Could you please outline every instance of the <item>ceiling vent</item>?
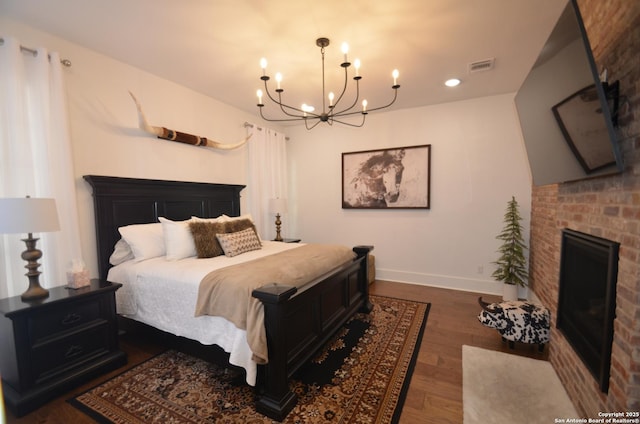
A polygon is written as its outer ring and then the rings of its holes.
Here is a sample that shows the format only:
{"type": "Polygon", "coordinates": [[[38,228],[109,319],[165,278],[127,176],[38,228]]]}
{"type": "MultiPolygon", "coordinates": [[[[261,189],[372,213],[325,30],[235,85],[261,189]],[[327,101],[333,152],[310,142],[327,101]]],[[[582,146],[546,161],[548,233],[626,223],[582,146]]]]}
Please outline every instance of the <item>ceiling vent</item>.
{"type": "Polygon", "coordinates": [[[495,58],[491,58],[489,59],[483,60],[470,63],[468,69],[469,69],[469,73],[473,73],[477,72],[486,71],[493,69],[495,60],[495,58]]]}

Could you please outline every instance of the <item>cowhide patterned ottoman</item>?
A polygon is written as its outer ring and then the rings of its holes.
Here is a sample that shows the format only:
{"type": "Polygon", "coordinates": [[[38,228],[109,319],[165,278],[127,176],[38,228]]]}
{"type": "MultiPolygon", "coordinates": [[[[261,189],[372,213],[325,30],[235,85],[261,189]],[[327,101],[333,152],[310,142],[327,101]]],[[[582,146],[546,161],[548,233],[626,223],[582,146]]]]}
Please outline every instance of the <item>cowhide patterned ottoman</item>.
{"type": "Polygon", "coordinates": [[[481,297],[477,300],[483,309],[478,316],[478,320],[485,326],[498,330],[502,337],[502,341],[509,341],[509,347],[514,349],[514,342],[519,342],[533,344],[538,344],[540,353],[544,350],[544,345],[549,341],[550,321],[550,311],[544,306],[522,301],[507,301],[499,303],[491,303],[483,302],[481,297]]]}

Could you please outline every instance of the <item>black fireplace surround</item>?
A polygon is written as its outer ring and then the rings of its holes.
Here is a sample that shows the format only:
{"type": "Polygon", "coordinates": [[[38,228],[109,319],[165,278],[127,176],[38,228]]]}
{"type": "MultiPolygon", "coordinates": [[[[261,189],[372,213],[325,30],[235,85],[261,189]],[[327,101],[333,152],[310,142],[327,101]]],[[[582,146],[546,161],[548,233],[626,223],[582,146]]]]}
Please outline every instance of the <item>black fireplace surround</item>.
{"type": "Polygon", "coordinates": [[[602,392],[608,392],[616,301],[616,289],[619,243],[564,228],[562,236],[557,326],[596,379],[602,392]]]}

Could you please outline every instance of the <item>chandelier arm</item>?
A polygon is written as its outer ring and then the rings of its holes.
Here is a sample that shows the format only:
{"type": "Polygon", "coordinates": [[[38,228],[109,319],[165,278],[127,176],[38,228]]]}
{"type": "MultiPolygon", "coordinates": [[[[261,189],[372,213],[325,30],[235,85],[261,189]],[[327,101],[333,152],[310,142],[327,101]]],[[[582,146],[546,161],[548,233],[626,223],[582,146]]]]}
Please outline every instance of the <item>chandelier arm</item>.
{"type": "MultiPolygon", "coordinates": [[[[297,117],[282,119],[273,119],[265,117],[262,111],[262,107],[259,107],[260,111],[260,115],[264,120],[272,122],[289,122],[298,121],[304,117],[297,117]]],[[[316,119],[316,117],[311,117],[311,119],[316,119]]]]}
{"type": "MultiPolygon", "coordinates": [[[[397,98],[397,88],[394,88],[394,96],[391,102],[383,106],[381,106],[373,108],[367,108],[367,113],[379,110],[384,109],[394,104],[397,98]]],[[[338,116],[339,117],[353,115],[358,114],[363,112],[361,111],[356,111],[352,112],[335,114],[334,116],[338,116]]]]}
{"type": "Polygon", "coordinates": [[[318,119],[317,120],[310,128],[308,124],[308,119],[305,119],[305,126],[307,130],[310,130],[316,127],[321,121],[322,120],[318,119]]]}
{"type": "MultiPolygon", "coordinates": [[[[347,71],[348,67],[344,66],[345,75],[344,78],[344,83],[341,94],[338,97],[333,106],[332,110],[335,111],[338,104],[339,104],[343,97],[346,92],[348,80],[348,73],[347,71]]],[[[357,95],[353,105],[343,111],[350,110],[357,102],[357,97],[358,99],[357,95]]],[[[340,113],[341,112],[334,112],[329,115],[334,116],[340,113]]],[[[358,80],[355,81],[358,82],[358,80]]]]}
{"type": "Polygon", "coordinates": [[[353,127],[361,127],[364,125],[367,113],[356,112],[362,114],[362,121],[359,125],[346,122],[333,118],[332,121],[345,125],[353,127]]]}
{"type": "MultiPolygon", "coordinates": [[[[352,109],[357,105],[359,98],[359,79],[356,79],[356,95],[354,99],[352,104],[348,107],[338,112],[333,113],[333,116],[342,116],[346,113],[352,109]]],[[[356,111],[348,113],[351,114],[360,113],[360,111],[356,111]]],[[[345,81],[345,90],[346,88],[346,79],[345,81]]],[[[344,95],[344,90],[343,93],[344,95]]]]}
{"type": "Polygon", "coordinates": [[[265,91],[270,100],[280,106],[281,110],[287,115],[292,117],[303,118],[304,111],[300,109],[282,103],[281,98],[281,92],[278,92],[278,96],[279,100],[277,100],[273,97],[268,88],[267,82],[265,79],[264,83],[265,87],[265,91]],[[284,110],[285,107],[289,109],[294,110],[301,113],[300,115],[290,113],[284,110]]]}

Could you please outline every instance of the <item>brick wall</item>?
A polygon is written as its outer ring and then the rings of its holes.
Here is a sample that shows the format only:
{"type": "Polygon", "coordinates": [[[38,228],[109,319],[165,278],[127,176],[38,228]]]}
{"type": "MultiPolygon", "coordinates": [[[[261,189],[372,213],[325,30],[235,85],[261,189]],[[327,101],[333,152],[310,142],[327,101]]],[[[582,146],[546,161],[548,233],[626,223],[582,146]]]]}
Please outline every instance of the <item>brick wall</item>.
{"type": "Polygon", "coordinates": [[[599,411],[640,411],[640,0],[578,0],[598,68],[608,68],[610,81],[620,80],[621,94],[627,98],[621,108],[617,133],[625,162],[624,172],[619,175],[557,185],[533,187],[532,200],[530,266],[530,286],[543,303],[551,309],[553,319],[549,358],[582,417],[596,417],[599,411]],[[608,394],[601,393],[596,381],[563,336],[555,327],[557,310],[561,231],[564,227],[620,242],[620,247],[610,385],[608,394]]]}

